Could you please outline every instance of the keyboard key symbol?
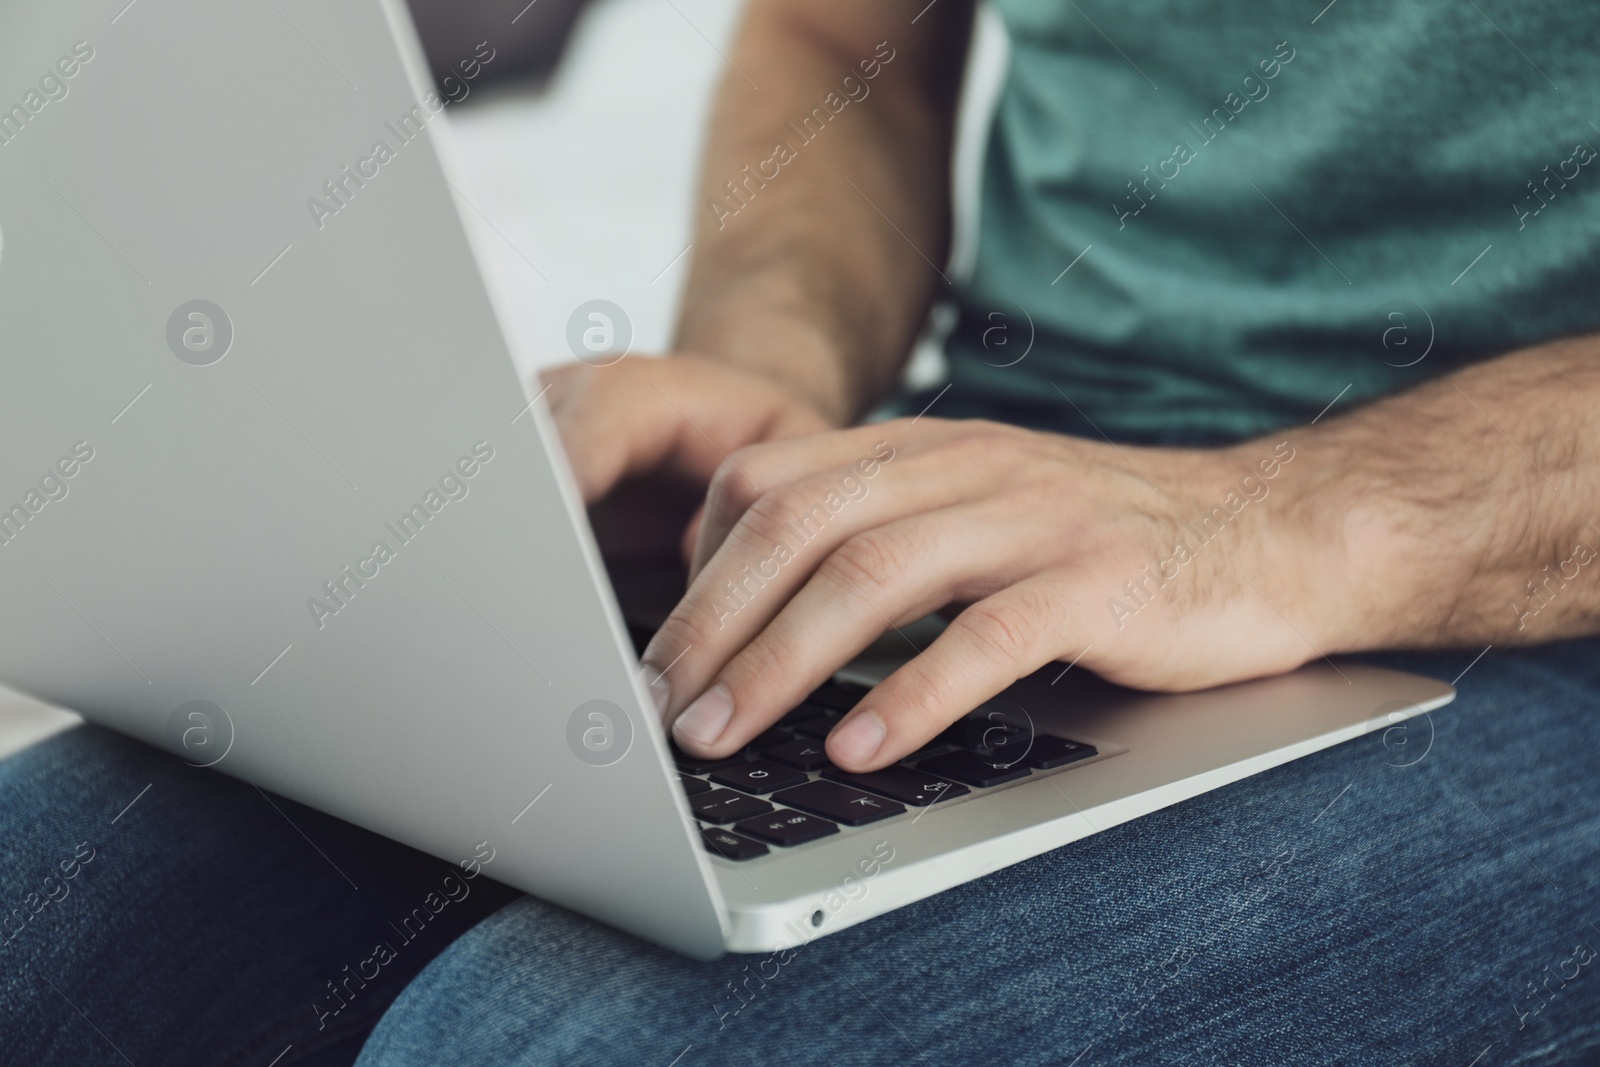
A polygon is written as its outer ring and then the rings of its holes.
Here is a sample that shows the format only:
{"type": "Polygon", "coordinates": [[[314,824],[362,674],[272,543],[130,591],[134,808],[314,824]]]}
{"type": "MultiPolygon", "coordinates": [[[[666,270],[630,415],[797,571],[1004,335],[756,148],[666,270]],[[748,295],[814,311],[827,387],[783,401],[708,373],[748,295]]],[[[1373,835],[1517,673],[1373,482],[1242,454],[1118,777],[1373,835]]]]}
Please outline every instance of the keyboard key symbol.
{"type": "Polygon", "coordinates": [[[790,847],[838,832],[838,826],[831,821],[796,812],[780,812],[764,818],[753,818],[736,824],[734,830],[783,847],[790,847]]]}
{"type": "Polygon", "coordinates": [[[818,780],[776,793],[773,799],[788,806],[818,817],[851,826],[860,826],[906,812],[903,806],[831,781],[818,780]]]}

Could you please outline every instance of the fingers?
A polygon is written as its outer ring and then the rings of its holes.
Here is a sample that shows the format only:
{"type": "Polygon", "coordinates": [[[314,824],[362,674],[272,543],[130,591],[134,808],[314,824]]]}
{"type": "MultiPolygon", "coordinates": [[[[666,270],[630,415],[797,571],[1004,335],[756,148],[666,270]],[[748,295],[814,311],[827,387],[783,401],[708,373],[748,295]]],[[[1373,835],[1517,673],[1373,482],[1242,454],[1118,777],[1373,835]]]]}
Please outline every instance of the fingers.
{"type": "Polygon", "coordinates": [[[1058,580],[1042,575],[1008,587],[964,610],[932,645],[873,689],[831,733],[825,745],[830,759],[844,770],[860,772],[881,768],[921,748],[942,729],[1013,683],[1069,650],[1083,648],[1082,624],[1070,614],[1058,580]]]}
{"type": "Polygon", "coordinates": [[[731,452],[773,437],[817,432],[829,428],[821,415],[772,382],[732,367],[686,356],[664,358],[627,357],[608,367],[573,365],[547,370],[553,412],[585,502],[597,501],[624,478],[660,469],[705,486],[731,452]]]}
{"type": "Polygon", "coordinates": [[[818,503],[825,505],[828,491],[845,500],[865,491],[862,486],[878,476],[886,463],[892,462],[897,452],[889,441],[885,426],[877,425],[771,442],[736,453],[717,472],[710,484],[690,571],[691,580],[700,572],[747,510],[764,494],[825,472],[831,480],[818,497],[818,503]]]}
{"type": "Polygon", "coordinates": [[[728,662],[711,685],[712,699],[693,702],[672,726],[680,747],[704,757],[720,757],[734,752],[792,708],[842,664],[857,655],[887,629],[921,617],[952,598],[977,587],[991,588],[996,575],[1025,570],[1028,561],[994,556],[984,550],[992,539],[992,525],[981,508],[952,508],[873,527],[844,541],[753,641],[728,662]]]}
{"type": "MultiPolygon", "coordinates": [[[[977,466],[952,472],[935,463],[912,464],[872,483],[860,482],[850,497],[840,493],[834,473],[820,474],[766,494],[749,507],[645,651],[643,661],[658,672],[676,663],[666,687],[665,714],[669,720],[709,686],[723,666],[760,633],[840,546],[865,531],[920,513],[937,511],[981,494],[985,477],[977,466]]],[[[794,665],[800,675],[826,677],[842,660],[794,665]]],[[[880,538],[892,552],[891,538],[880,538]]],[[[878,633],[887,627],[878,619],[878,633]]]]}
{"type": "Polygon", "coordinates": [[[541,388],[552,411],[557,412],[569,398],[586,366],[580,363],[568,363],[542,368],[536,374],[536,383],[542,383],[541,388]]]}
{"type": "Polygon", "coordinates": [[[678,465],[692,474],[698,468],[708,480],[722,458],[711,443],[683,439],[684,419],[652,389],[653,382],[640,365],[644,360],[625,360],[605,368],[576,365],[556,368],[544,374],[551,387],[551,401],[556,423],[585,503],[593,504],[628,476],[659,467],[671,454],[680,452],[678,465]]]}

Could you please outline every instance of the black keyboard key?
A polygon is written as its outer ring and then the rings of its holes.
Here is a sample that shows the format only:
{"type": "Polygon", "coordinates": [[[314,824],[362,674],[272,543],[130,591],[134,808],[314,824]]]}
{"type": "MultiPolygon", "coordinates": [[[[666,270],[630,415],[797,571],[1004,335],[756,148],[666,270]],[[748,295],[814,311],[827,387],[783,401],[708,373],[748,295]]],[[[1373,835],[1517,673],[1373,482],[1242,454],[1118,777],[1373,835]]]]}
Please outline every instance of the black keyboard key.
{"type": "Polygon", "coordinates": [[[981,748],[973,752],[985,761],[1003,769],[1014,766],[1027,768],[1034,765],[1028,759],[1033,746],[1033,741],[1022,740],[995,748],[981,748]]]}
{"type": "Polygon", "coordinates": [[[872,792],[909,805],[921,807],[930,805],[938,801],[965,795],[970,791],[965,787],[919,770],[900,766],[891,766],[881,770],[864,774],[852,774],[833,768],[823,771],[824,778],[872,792]]]}
{"type": "Polygon", "coordinates": [[[776,794],[771,798],[776,802],[850,826],[859,826],[904,813],[906,809],[903,805],[868,793],[829,781],[817,780],[776,794]]]}
{"type": "Polygon", "coordinates": [[[676,765],[681,771],[691,774],[701,774],[731,766],[745,761],[746,757],[741,754],[722,759],[703,759],[689,755],[674,747],[671,751],[676,765]]]}
{"type": "Polygon", "coordinates": [[[913,765],[932,756],[942,754],[950,750],[950,746],[938,743],[930,743],[930,744],[902,758],[899,762],[906,765],[913,765]]]}
{"type": "Polygon", "coordinates": [[[712,773],[711,778],[714,783],[759,795],[764,795],[775,790],[788,788],[805,782],[806,776],[803,772],[760,760],[756,760],[712,773]]]}
{"type": "Polygon", "coordinates": [[[1027,776],[1031,773],[1025,764],[1000,761],[968,751],[957,751],[923,761],[919,766],[921,770],[981,788],[987,788],[1027,776]]]}
{"type": "Polygon", "coordinates": [[[850,682],[828,681],[808,697],[809,702],[841,712],[848,712],[870,691],[868,687],[850,682]]]}
{"type": "Polygon", "coordinates": [[[772,806],[766,802],[744,794],[725,789],[716,789],[690,798],[690,808],[699,819],[713,823],[728,823],[772,812],[772,806]]]}
{"type": "Polygon", "coordinates": [[[1025,726],[993,719],[970,717],[959,720],[938,735],[931,744],[945,744],[972,751],[980,751],[997,748],[1017,742],[1025,742],[1030,734],[1025,726]]]}
{"type": "Polygon", "coordinates": [[[815,816],[792,810],[780,810],[768,815],[744,820],[736,825],[735,829],[743,833],[780,846],[790,847],[818,839],[838,832],[838,827],[833,823],[815,816]]]}
{"type": "Polygon", "coordinates": [[[828,767],[830,763],[824,749],[822,741],[810,738],[801,738],[766,750],[761,753],[761,758],[774,761],[804,771],[817,771],[828,767]]]}
{"type": "Polygon", "coordinates": [[[1099,753],[1093,746],[1047,735],[1040,735],[1030,741],[1018,741],[998,748],[978,750],[978,754],[993,763],[1001,765],[1017,765],[1038,769],[1052,769],[1095,756],[1099,753]]]}
{"type": "Polygon", "coordinates": [[[1023,758],[1023,762],[1036,769],[1051,769],[1099,755],[1098,750],[1092,745],[1047,735],[1035,736],[1032,746],[1023,758]]]}
{"type": "Polygon", "coordinates": [[[807,701],[802,701],[799,705],[787,712],[779,721],[779,725],[792,728],[795,723],[820,716],[828,716],[837,717],[840,713],[834,709],[807,701]]]}
{"type": "Polygon", "coordinates": [[[799,721],[792,726],[797,735],[814,738],[825,738],[841,720],[830,716],[818,716],[799,721]]]}
{"type": "Polygon", "coordinates": [[[702,779],[680,774],[681,785],[686,794],[691,797],[711,790],[711,785],[702,779]]]}
{"type": "Polygon", "coordinates": [[[765,845],[722,828],[702,829],[702,839],[709,851],[731,860],[744,860],[768,854],[770,849],[765,845]]]}
{"type": "Polygon", "coordinates": [[[746,752],[769,748],[793,740],[793,735],[786,730],[775,728],[762,732],[745,745],[746,752]]]}

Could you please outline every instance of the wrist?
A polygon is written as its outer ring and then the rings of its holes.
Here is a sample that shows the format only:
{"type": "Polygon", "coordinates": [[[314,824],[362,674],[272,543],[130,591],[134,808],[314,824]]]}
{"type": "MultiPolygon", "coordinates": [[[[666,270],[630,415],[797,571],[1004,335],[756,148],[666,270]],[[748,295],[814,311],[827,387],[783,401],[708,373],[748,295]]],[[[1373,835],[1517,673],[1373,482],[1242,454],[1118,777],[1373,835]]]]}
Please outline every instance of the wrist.
{"type": "Polygon", "coordinates": [[[1401,475],[1388,454],[1347,433],[1299,427],[1283,431],[1295,446],[1300,465],[1283,484],[1283,506],[1273,512],[1270,537],[1296,608],[1291,616],[1324,655],[1440,644],[1453,609],[1439,598],[1448,585],[1446,559],[1471,549],[1460,536],[1446,537],[1430,507],[1399,490],[1401,475]]]}
{"type": "Polygon", "coordinates": [[[1262,598],[1320,653],[1331,654],[1368,648],[1372,629],[1368,612],[1374,603],[1351,536],[1365,533],[1350,525],[1355,513],[1347,507],[1342,485],[1334,485],[1326,475],[1338,465],[1329,463],[1320,441],[1304,427],[1287,427],[1276,433],[1218,450],[1206,486],[1227,513],[1238,506],[1256,514],[1241,514],[1233,523],[1241,533],[1237,547],[1243,595],[1262,598]]]}
{"type": "Polygon", "coordinates": [[[859,405],[849,384],[841,351],[812,326],[780,317],[764,317],[760,324],[687,321],[682,325],[673,349],[712,362],[721,363],[767,379],[816,410],[835,427],[847,425],[858,413],[859,405]]]}

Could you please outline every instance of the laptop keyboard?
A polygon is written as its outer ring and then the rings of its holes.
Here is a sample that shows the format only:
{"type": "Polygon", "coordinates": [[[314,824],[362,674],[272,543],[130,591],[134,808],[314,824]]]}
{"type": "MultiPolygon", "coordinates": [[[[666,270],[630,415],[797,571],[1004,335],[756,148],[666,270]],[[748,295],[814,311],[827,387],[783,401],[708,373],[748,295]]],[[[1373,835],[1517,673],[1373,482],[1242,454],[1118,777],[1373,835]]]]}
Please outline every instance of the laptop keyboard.
{"type": "Polygon", "coordinates": [[[1099,754],[1093,745],[1049,735],[1033,735],[1022,725],[973,716],[954,723],[924,748],[899,763],[868,774],[849,774],[830,764],[824,749],[824,737],[869,689],[856,683],[829,681],[774,726],[754,739],[738,757],[705,761],[673,749],[682,785],[708,850],[728,860],[750,860],[770,853],[772,848],[792,848],[839,833],[841,827],[861,827],[950,800],[1086,760],[1099,754]]]}

